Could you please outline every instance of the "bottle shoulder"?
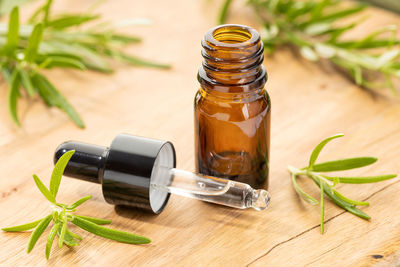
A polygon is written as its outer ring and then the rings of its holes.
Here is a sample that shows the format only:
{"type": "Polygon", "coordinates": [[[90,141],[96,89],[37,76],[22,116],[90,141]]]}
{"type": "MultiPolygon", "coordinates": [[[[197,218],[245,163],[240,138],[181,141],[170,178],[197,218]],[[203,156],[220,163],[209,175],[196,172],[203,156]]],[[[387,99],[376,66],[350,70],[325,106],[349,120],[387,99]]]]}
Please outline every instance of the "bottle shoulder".
{"type": "Polygon", "coordinates": [[[226,103],[230,104],[243,103],[249,103],[261,101],[265,101],[269,107],[271,100],[269,94],[265,88],[260,89],[254,92],[240,93],[236,94],[232,93],[208,92],[201,88],[196,91],[194,98],[195,104],[205,101],[209,103],[226,103]]]}

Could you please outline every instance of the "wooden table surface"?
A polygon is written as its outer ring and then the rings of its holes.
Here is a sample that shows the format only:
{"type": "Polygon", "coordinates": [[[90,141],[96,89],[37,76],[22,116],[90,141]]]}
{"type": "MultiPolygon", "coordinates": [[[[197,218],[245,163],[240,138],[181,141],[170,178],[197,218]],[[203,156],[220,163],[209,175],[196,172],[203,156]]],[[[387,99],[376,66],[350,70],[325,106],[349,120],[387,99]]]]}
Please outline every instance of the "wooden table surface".
{"type": "MultiPolygon", "coordinates": [[[[30,233],[0,233],[0,266],[42,265],[113,266],[184,266],[295,266],[400,265],[400,184],[398,179],[375,184],[359,185],[339,185],[340,191],[353,198],[370,201],[372,206],[361,208],[373,217],[369,222],[345,212],[327,200],[326,207],[326,234],[319,234],[319,208],[300,201],[293,189],[286,168],[289,164],[300,167],[305,165],[312,149],[323,138],[339,132],[345,133],[345,137],[328,146],[321,156],[321,160],[352,156],[376,155],[379,159],[375,166],[354,172],[359,175],[400,172],[400,105],[397,99],[373,96],[353,85],[329,67],[323,67],[298,59],[285,49],[264,60],[270,77],[266,87],[272,98],[272,119],[270,192],[273,196],[270,208],[262,212],[232,209],[172,195],[168,205],[162,214],[155,216],[135,210],[112,206],[104,202],[100,186],[68,178],[63,178],[58,201],[70,203],[90,193],[95,198],[79,208],[80,214],[112,219],[112,227],[150,237],[154,241],[147,245],[131,245],[114,242],[80,231],[84,238],[79,247],[57,249],[54,245],[50,261],[45,260],[45,237],[41,238],[32,252],[28,256],[25,251],[30,233]]],[[[216,3],[210,0],[187,1],[181,0],[157,1],[120,0],[105,2],[98,10],[109,20],[143,17],[153,20],[152,27],[135,27],[127,31],[144,37],[144,43],[127,49],[141,56],[173,64],[173,68],[168,71],[133,67],[115,64],[116,71],[113,75],[65,70],[47,72],[48,76],[68,98],[81,114],[87,126],[85,130],[78,129],[61,111],[46,108],[40,99],[29,102],[22,99],[19,111],[23,125],[20,129],[11,122],[6,103],[7,91],[3,82],[0,89],[0,163],[0,201],[1,227],[10,226],[34,220],[49,212],[49,206],[35,186],[31,174],[36,173],[48,184],[53,165],[52,160],[54,150],[61,142],[72,139],[105,145],[109,144],[115,135],[122,132],[172,141],[177,148],[178,168],[193,170],[193,98],[198,86],[196,72],[201,63],[200,42],[203,35],[215,23],[216,3]]],[[[399,17],[380,10],[370,9],[366,13],[372,17],[353,33],[363,34],[370,29],[390,23],[399,23],[399,17]]],[[[60,11],[76,11],[84,9],[93,1],[56,1],[54,9],[60,11]]],[[[235,8],[231,22],[255,25],[248,10],[242,10],[239,3],[235,8]]],[[[300,184],[318,198],[318,190],[311,181],[300,184]]],[[[34,6],[26,5],[22,16],[29,14],[34,6]]]]}

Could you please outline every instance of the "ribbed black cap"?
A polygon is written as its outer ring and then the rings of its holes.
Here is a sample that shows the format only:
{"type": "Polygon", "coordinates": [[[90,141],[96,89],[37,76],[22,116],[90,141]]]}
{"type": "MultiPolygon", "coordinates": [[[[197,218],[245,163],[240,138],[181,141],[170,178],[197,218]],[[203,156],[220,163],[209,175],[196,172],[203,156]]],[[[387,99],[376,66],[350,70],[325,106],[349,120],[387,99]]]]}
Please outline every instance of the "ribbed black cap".
{"type": "Polygon", "coordinates": [[[157,214],[161,212],[167,204],[170,194],[166,192],[153,189],[150,185],[154,183],[165,185],[169,183],[171,178],[167,169],[176,167],[176,161],[175,150],[173,144],[169,142],[124,134],[120,134],[113,141],[110,147],[106,147],[71,141],[61,144],[57,149],[54,156],[54,164],[65,152],[72,150],[76,150],[65,170],[64,175],[95,183],[101,183],[105,200],[110,204],[119,205],[125,205],[140,208],[157,214]],[[162,166],[167,168],[157,168],[157,166],[162,166]]]}

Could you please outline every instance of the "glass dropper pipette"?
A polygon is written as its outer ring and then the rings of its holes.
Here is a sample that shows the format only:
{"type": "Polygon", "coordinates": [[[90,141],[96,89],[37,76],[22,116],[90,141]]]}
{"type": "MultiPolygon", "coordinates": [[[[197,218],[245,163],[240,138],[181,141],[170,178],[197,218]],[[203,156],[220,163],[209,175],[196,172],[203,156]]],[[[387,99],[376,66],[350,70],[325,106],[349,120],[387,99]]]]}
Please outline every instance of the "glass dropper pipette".
{"type": "Polygon", "coordinates": [[[165,185],[155,183],[151,183],[151,187],[154,189],[164,191],[181,196],[218,204],[240,209],[253,208],[259,211],[263,210],[268,207],[270,199],[269,193],[265,190],[261,189],[256,190],[247,184],[220,178],[198,174],[178,169],[155,165],[155,168],[161,169],[158,172],[167,172],[167,175],[171,178],[169,184],[165,185]]]}
{"type": "Polygon", "coordinates": [[[118,205],[125,205],[140,208],[157,214],[161,212],[167,204],[170,194],[172,194],[241,209],[251,208],[260,211],[268,207],[270,199],[269,193],[262,189],[254,189],[248,184],[186,171],[175,168],[176,162],[174,146],[169,142],[123,134],[119,134],[113,141],[110,147],[106,147],[72,141],[63,143],[57,148],[54,159],[55,163],[66,151],[76,150],[66,167],[64,175],[91,182],[102,184],[103,196],[108,203],[118,205]]]}

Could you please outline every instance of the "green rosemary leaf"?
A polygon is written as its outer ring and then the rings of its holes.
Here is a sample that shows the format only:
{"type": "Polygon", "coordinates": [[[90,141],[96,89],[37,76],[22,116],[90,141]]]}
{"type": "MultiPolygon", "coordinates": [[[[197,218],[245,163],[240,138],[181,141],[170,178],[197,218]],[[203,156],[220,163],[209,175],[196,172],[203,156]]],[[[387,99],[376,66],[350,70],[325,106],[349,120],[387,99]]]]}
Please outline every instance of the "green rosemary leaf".
{"type": "Polygon", "coordinates": [[[0,70],[2,71],[1,72],[6,82],[7,81],[9,84],[11,81],[11,73],[8,69],[4,68],[0,70]]]}
{"type": "Polygon", "coordinates": [[[321,234],[324,234],[324,216],[325,212],[324,207],[324,193],[323,182],[321,182],[320,185],[320,214],[321,218],[320,227],[321,234]]]}
{"type": "Polygon", "coordinates": [[[47,104],[51,106],[55,106],[67,113],[70,118],[74,121],[77,126],[84,128],[84,124],[82,120],[74,108],[70,104],[58,91],[42,74],[36,73],[32,78],[33,82],[38,90],[40,95],[41,95],[47,104]]]}
{"type": "Polygon", "coordinates": [[[99,236],[113,240],[125,243],[136,244],[143,244],[150,243],[151,240],[145,237],[136,235],[129,233],[117,230],[115,230],[103,227],[82,218],[74,216],[72,222],[79,227],[87,231],[99,236]]]}
{"type": "Polygon", "coordinates": [[[62,155],[56,163],[51,176],[50,185],[50,191],[53,196],[56,197],[58,192],[62,176],[67,165],[70,159],[73,155],[75,152],[75,150],[70,150],[62,155]]]}
{"type": "Polygon", "coordinates": [[[315,61],[319,60],[319,58],[317,54],[311,47],[307,46],[302,46],[300,49],[300,54],[306,59],[310,61],[315,61]]]}
{"type": "MultiPolygon", "coordinates": [[[[138,43],[142,41],[142,39],[138,37],[134,36],[125,35],[121,34],[111,34],[109,37],[112,41],[119,42],[123,44],[127,44],[138,43]]],[[[92,34],[95,36],[99,37],[103,37],[105,35],[96,34],[92,34]]]]}
{"type": "Polygon", "coordinates": [[[55,49],[55,51],[71,54],[75,54],[81,58],[85,66],[90,69],[95,70],[106,73],[110,73],[113,71],[110,67],[108,63],[97,53],[78,43],[71,44],[67,44],[58,41],[53,40],[44,42],[55,49]]]}
{"type": "Polygon", "coordinates": [[[335,195],[345,202],[346,202],[352,205],[367,206],[369,206],[369,202],[358,201],[350,199],[346,197],[337,191],[338,190],[332,189],[335,195]]]}
{"type": "Polygon", "coordinates": [[[308,168],[312,169],[315,162],[324,146],[330,141],[337,138],[344,136],[343,134],[339,134],[332,136],[325,139],[315,147],[310,157],[309,164],[308,168]]]}
{"type": "MultiPolygon", "coordinates": [[[[344,201],[334,194],[331,188],[327,184],[323,183],[324,192],[335,204],[344,209],[355,215],[364,219],[370,219],[370,216],[357,208],[355,206],[344,201]]],[[[316,184],[320,187],[320,183],[318,179],[311,177],[316,184]]]]}
{"type": "Polygon", "coordinates": [[[317,2],[314,6],[310,12],[311,17],[310,20],[311,22],[320,19],[322,15],[322,11],[323,11],[325,7],[329,6],[331,3],[331,1],[327,0],[322,0],[318,2],[317,2]]]}
{"type": "Polygon", "coordinates": [[[52,95],[48,92],[47,88],[43,86],[41,82],[37,79],[37,74],[33,74],[31,78],[32,83],[34,87],[42,98],[43,100],[47,106],[51,107],[56,105],[55,101],[52,95]]]}
{"type": "Polygon", "coordinates": [[[45,219],[46,218],[43,218],[32,222],[21,225],[10,227],[2,228],[1,230],[9,232],[17,232],[29,230],[35,228],[41,221],[45,219]]]}
{"type": "Polygon", "coordinates": [[[292,173],[292,183],[293,185],[295,190],[302,199],[307,202],[313,205],[318,205],[319,203],[317,200],[302,190],[300,186],[298,184],[296,179],[297,179],[296,175],[292,173]]]}
{"type": "Polygon", "coordinates": [[[387,175],[368,176],[360,177],[340,177],[336,176],[334,177],[323,175],[322,176],[332,181],[335,179],[336,179],[340,182],[338,183],[356,184],[371,183],[379,182],[395,178],[398,175],[394,174],[389,174],[387,175]]]}
{"type": "Polygon", "coordinates": [[[317,2],[307,1],[309,2],[302,2],[302,4],[293,4],[293,2],[292,1],[291,5],[287,8],[286,17],[288,20],[288,21],[292,21],[299,17],[299,16],[306,15],[312,10],[313,10],[317,2]]]}
{"type": "Polygon", "coordinates": [[[385,52],[378,57],[378,64],[377,68],[381,68],[388,65],[389,64],[398,58],[400,54],[400,50],[396,49],[392,49],[385,52]]]}
{"type": "Polygon", "coordinates": [[[345,41],[337,42],[334,44],[338,47],[343,48],[347,48],[370,49],[379,48],[383,47],[383,48],[387,47],[391,45],[399,45],[400,41],[398,40],[382,39],[378,39],[380,40],[370,40],[369,42],[351,41],[345,41]]]}
{"type": "Polygon", "coordinates": [[[81,215],[74,215],[74,216],[85,220],[99,225],[110,224],[112,221],[111,220],[95,218],[81,215]]]}
{"type": "Polygon", "coordinates": [[[390,88],[394,96],[397,96],[398,94],[396,89],[393,83],[390,75],[388,74],[384,74],[384,75],[386,82],[386,86],[390,88]]]}
{"type": "Polygon", "coordinates": [[[168,69],[172,66],[170,65],[157,63],[143,59],[132,56],[121,52],[113,51],[108,50],[107,53],[108,54],[116,59],[123,61],[132,65],[142,66],[147,67],[151,67],[164,69],[168,69]]]}
{"type": "Polygon", "coordinates": [[[40,43],[42,38],[43,32],[43,24],[39,23],[34,28],[28,41],[28,44],[25,50],[25,60],[28,62],[34,62],[35,58],[37,54],[40,43]]]}
{"type": "Polygon", "coordinates": [[[60,42],[64,44],[70,45],[71,44],[78,43],[85,46],[91,44],[92,44],[98,47],[101,46],[112,46],[107,43],[111,44],[110,37],[111,39],[110,34],[103,35],[99,34],[94,34],[90,32],[69,32],[71,31],[66,32],[59,30],[53,30],[55,31],[51,31],[52,37],[52,41],[60,42]]]}
{"type": "MultiPolygon", "coordinates": [[[[35,10],[33,14],[32,14],[28,20],[28,23],[31,24],[35,24],[37,21],[37,19],[39,16],[44,10],[47,6],[47,4],[46,4],[42,6],[41,6],[35,10]]],[[[51,2],[51,0],[48,0],[48,2],[51,2]]]]}
{"type": "MultiPolygon", "coordinates": [[[[393,25],[390,25],[383,27],[375,31],[374,31],[360,40],[359,40],[357,45],[351,48],[356,48],[364,46],[373,41],[377,40],[376,38],[379,36],[383,35],[392,34],[392,38],[388,40],[391,40],[393,45],[397,40],[397,42],[400,41],[396,39],[397,26],[393,25]]],[[[390,48],[391,45],[389,44],[388,48],[390,48]]]]}
{"type": "Polygon", "coordinates": [[[73,26],[77,26],[90,21],[98,19],[101,16],[97,15],[88,15],[76,14],[78,15],[72,14],[67,14],[59,16],[59,17],[52,20],[47,23],[47,26],[56,29],[62,29],[67,28],[73,26]]]}
{"type": "Polygon", "coordinates": [[[33,177],[36,184],[41,193],[52,203],[55,203],[55,197],[47,188],[39,178],[38,176],[34,174],[33,177]]]}
{"type": "Polygon", "coordinates": [[[43,41],[42,44],[44,46],[41,46],[40,53],[37,57],[37,62],[44,62],[47,58],[48,57],[61,57],[70,59],[74,59],[78,61],[83,62],[83,59],[77,55],[76,54],[72,54],[52,49],[47,46],[46,41],[43,41]],[[42,48],[45,47],[44,49],[42,48]]]}
{"type": "MultiPolygon", "coordinates": [[[[357,216],[366,220],[369,220],[371,217],[367,214],[365,213],[361,210],[353,206],[345,206],[344,208],[351,213],[357,216]]],[[[335,199],[334,202],[336,203],[335,199]]]]}
{"type": "Polygon", "coordinates": [[[61,248],[62,248],[64,241],[67,228],[67,224],[64,220],[64,222],[62,222],[62,225],[61,230],[59,236],[58,243],[58,247],[61,248]]]}
{"type": "Polygon", "coordinates": [[[356,82],[356,84],[361,86],[363,84],[363,80],[362,69],[360,66],[354,66],[352,69],[353,74],[355,82],[356,82]]]}
{"type": "Polygon", "coordinates": [[[65,244],[70,247],[77,246],[80,244],[76,239],[67,232],[66,232],[64,240],[64,244],[65,244]]]}
{"type": "Polygon", "coordinates": [[[302,39],[296,34],[291,32],[288,32],[286,33],[289,40],[295,44],[301,48],[299,49],[305,49],[302,47],[310,47],[310,43],[302,39]]]}
{"type": "Polygon", "coordinates": [[[366,5],[358,5],[356,6],[351,8],[347,8],[342,10],[335,11],[331,13],[326,15],[320,16],[316,19],[312,19],[306,22],[299,25],[300,28],[304,28],[317,21],[320,23],[322,22],[333,21],[352,15],[361,11],[365,9],[366,5]]]}
{"type": "Polygon", "coordinates": [[[90,195],[87,196],[80,199],[74,203],[66,207],[69,209],[74,209],[82,204],[88,200],[92,198],[92,196],[90,195]]]}
{"type": "Polygon", "coordinates": [[[304,31],[308,34],[309,34],[313,36],[321,35],[323,34],[332,32],[332,27],[331,23],[314,23],[316,24],[312,24],[306,27],[304,31]]]}
{"type": "Polygon", "coordinates": [[[76,234],[72,232],[67,229],[66,233],[70,236],[78,240],[82,240],[82,237],[81,236],[76,234]]]}
{"type": "Polygon", "coordinates": [[[30,253],[34,247],[37,241],[49,224],[52,218],[52,215],[50,214],[42,220],[40,222],[32,233],[29,240],[27,248],[27,253],[30,253]]]}
{"type": "Polygon", "coordinates": [[[59,228],[60,223],[54,223],[48,236],[47,242],[46,245],[46,252],[45,250],[46,259],[49,259],[51,248],[55,237],[59,228]]]}
{"type": "MultiPolygon", "coordinates": [[[[69,229],[67,229],[64,236],[63,243],[70,247],[79,245],[79,242],[69,233],[72,233],[67,230],[69,229]]],[[[59,229],[57,233],[60,239],[60,237],[62,233],[61,229],[59,229]]]]}
{"type": "Polygon", "coordinates": [[[19,93],[19,89],[20,85],[19,80],[19,75],[18,71],[15,67],[11,76],[11,85],[9,89],[8,100],[9,111],[16,125],[20,126],[20,124],[17,113],[17,104],[19,93]]]}
{"type": "Polygon", "coordinates": [[[43,14],[44,12],[43,21],[44,25],[46,25],[47,26],[49,18],[50,10],[52,4],[52,0],[47,0],[46,4],[43,7],[43,14]]]}
{"type": "Polygon", "coordinates": [[[219,13],[217,21],[218,24],[222,24],[226,23],[227,15],[228,17],[229,8],[232,2],[232,0],[225,0],[219,13]]]}
{"type": "Polygon", "coordinates": [[[35,90],[32,84],[31,79],[28,73],[22,68],[20,68],[19,71],[20,84],[25,88],[27,92],[30,97],[33,97],[35,93],[35,90]]]}
{"type": "Polygon", "coordinates": [[[86,68],[84,64],[79,60],[73,58],[62,56],[47,56],[45,60],[41,62],[40,62],[39,66],[42,68],[51,68],[58,67],[69,68],[73,68],[81,70],[86,70],[86,68]]]}
{"type": "Polygon", "coordinates": [[[316,172],[323,172],[340,171],[363,167],[375,163],[378,159],[374,157],[357,157],[355,158],[349,158],[330,161],[318,163],[313,165],[312,170],[316,172]]]}
{"type": "Polygon", "coordinates": [[[19,11],[18,7],[14,7],[10,14],[7,37],[7,42],[4,49],[9,53],[10,53],[16,49],[18,45],[19,37],[19,11]]]}
{"type": "Polygon", "coordinates": [[[331,35],[328,42],[330,44],[335,44],[333,45],[337,46],[337,39],[343,34],[349,30],[357,26],[357,23],[351,23],[351,24],[341,27],[334,28],[329,31],[324,32],[323,34],[329,34],[331,35]]]}
{"type": "Polygon", "coordinates": [[[316,44],[314,47],[316,52],[317,52],[320,57],[325,58],[331,58],[337,55],[339,52],[337,49],[332,46],[324,44],[316,44]]]}

